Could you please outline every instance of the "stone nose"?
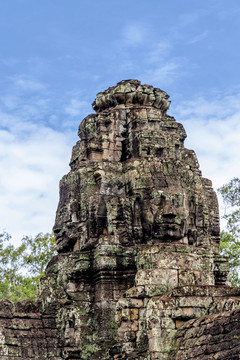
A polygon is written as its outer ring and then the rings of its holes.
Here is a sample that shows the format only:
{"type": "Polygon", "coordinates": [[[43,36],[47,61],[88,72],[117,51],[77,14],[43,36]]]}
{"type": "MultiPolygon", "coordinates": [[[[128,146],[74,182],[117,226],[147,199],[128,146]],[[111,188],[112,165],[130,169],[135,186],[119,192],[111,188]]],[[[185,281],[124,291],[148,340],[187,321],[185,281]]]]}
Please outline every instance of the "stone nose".
{"type": "Polygon", "coordinates": [[[176,209],[173,205],[171,201],[168,201],[165,205],[163,210],[162,215],[163,218],[174,219],[176,216],[176,209]]]}
{"type": "Polygon", "coordinates": [[[60,234],[61,234],[62,230],[63,229],[59,227],[58,229],[58,227],[54,227],[53,230],[53,231],[56,237],[57,236],[60,234]]]}

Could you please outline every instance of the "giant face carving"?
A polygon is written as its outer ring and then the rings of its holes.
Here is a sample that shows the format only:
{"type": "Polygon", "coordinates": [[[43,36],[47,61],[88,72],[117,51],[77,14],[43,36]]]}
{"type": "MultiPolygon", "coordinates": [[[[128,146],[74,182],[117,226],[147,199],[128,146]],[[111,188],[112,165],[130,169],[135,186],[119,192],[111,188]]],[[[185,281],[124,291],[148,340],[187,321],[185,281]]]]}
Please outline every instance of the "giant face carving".
{"type": "Polygon", "coordinates": [[[168,241],[180,240],[186,236],[188,229],[188,221],[189,213],[188,204],[184,193],[174,193],[170,191],[166,192],[159,190],[158,192],[158,196],[155,196],[152,205],[153,216],[152,235],[153,238],[162,239],[168,241]]]}
{"type": "Polygon", "coordinates": [[[139,219],[139,221],[134,220],[134,226],[135,239],[146,241],[153,239],[163,242],[173,242],[178,241],[190,244],[195,243],[197,232],[196,219],[200,220],[200,216],[197,212],[196,197],[194,194],[189,195],[185,188],[171,186],[168,188],[166,187],[161,190],[153,190],[150,196],[150,200],[136,200],[135,205],[135,219],[139,219]]]}
{"type": "Polygon", "coordinates": [[[216,252],[219,240],[219,223],[217,199],[209,180],[202,178],[197,159],[194,151],[184,148],[185,131],[182,125],[176,122],[174,118],[165,114],[169,104],[167,94],[158,89],[130,80],[100,93],[93,105],[97,113],[85,118],[79,128],[80,141],[74,147],[71,162],[71,171],[60,183],[60,200],[56,218],[55,231],[59,251],[69,251],[95,245],[101,236],[112,237],[124,246],[129,246],[154,240],[164,242],[181,242],[191,245],[208,247],[214,245],[216,252]]]}

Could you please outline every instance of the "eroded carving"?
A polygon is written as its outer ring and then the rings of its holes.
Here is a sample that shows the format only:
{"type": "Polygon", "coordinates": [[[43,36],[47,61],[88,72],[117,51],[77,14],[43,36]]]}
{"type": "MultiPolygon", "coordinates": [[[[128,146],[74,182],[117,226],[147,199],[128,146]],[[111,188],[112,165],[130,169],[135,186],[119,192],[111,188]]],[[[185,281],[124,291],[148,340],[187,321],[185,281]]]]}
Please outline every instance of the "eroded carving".
{"type": "Polygon", "coordinates": [[[202,178],[197,159],[193,151],[184,148],[185,131],[182,125],[176,122],[174,118],[165,114],[169,106],[168,96],[164,91],[145,85],[135,80],[121,82],[115,87],[110,88],[97,96],[93,106],[97,113],[86,117],[79,126],[80,140],[74,148],[70,164],[72,171],[60,182],[60,200],[54,229],[59,251],[70,251],[74,249],[82,249],[96,243],[99,235],[113,235],[118,237],[120,243],[129,246],[158,240],[162,242],[179,241],[194,246],[212,247],[217,252],[219,237],[219,225],[217,200],[210,181],[202,178]]]}

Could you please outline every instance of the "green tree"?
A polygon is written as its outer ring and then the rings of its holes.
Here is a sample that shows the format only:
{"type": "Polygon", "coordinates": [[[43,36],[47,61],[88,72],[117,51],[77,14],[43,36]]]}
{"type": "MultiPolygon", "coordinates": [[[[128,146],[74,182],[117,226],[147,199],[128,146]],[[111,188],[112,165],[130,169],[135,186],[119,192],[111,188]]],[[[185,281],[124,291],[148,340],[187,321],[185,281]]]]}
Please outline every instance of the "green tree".
{"type": "Polygon", "coordinates": [[[20,301],[26,299],[35,300],[37,287],[40,279],[44,274],[44,270],[48,262],[56,252],[56,243],[53,234],[44,234],[40,233],[36,237],[26,236],[21,240],[21,244],[16,247],[10,243],[11,237],[8,233],[2,233],[0,236],[0,299],[6,298],[15,301],[20,301]]]}
{"type": "Polygon", "coordinates": [[[239,277],[240,269],[240,178],[233,178],[229,183],[222,186],[219,190],[222,196],[224,203],[226,206],[226,213],[223,217],[227,220],[226,230],[222,231],[221,233],[220,252],[229,258],[230,268],[230,278],[232,286],[240,286],[240,275],[239,277]]]}

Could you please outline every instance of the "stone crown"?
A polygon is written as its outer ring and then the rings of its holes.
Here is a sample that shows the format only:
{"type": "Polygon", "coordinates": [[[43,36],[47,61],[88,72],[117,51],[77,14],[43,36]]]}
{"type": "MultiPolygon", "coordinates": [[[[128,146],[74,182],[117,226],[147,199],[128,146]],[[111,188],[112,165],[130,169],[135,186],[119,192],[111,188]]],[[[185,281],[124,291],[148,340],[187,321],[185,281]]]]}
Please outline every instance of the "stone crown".
{"type": "Polygon", "coordinates": [[[129,107],[137,105],[147,107],[151,106],[161,110],[165,114],[170,106],[169,95],[162,90],[148,85],[141,85],[141,81],[130,79],[132,80],[124,80],[118,83],[113,87],[109,87],[106,91],[98,93],[96,98],[92,105],[93,109],[98,113],[107,109],[119,106],[129,107]]]}

